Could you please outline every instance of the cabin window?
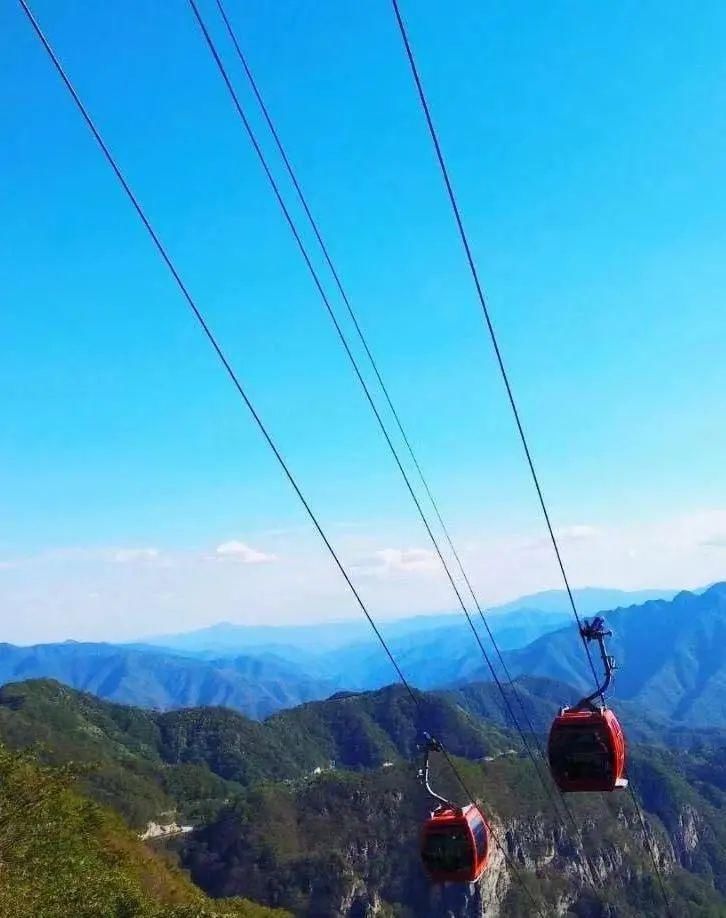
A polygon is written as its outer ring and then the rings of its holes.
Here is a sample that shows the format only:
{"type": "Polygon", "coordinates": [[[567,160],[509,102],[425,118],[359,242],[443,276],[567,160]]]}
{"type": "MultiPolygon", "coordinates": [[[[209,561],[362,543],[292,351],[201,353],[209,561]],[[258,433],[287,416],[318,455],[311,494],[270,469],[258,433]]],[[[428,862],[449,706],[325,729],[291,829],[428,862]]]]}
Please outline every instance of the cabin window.
{"type": "Polygon", "coordinates": [[[472,827],[472,828],[476,849],[477,860],[480,861],[486,857],[487,851],[487,831],[485,823],[480,819],[472,827]]]}
{"type": "Polygon", "coordinates": [[[602,725],[583,725],[555,728],[550,740],[549,753],[552,768],[555,773],[569,780],[595,780],[610,779],[612,775],[612,761],[608,730],[602,725]]]}
{"type": "Polygon", "coordinates": [[[470,836],[466,827],[451,828],[446,832],[429,833],[426,837],[422,849],[422,859],[429,870],[435,872],[454,872],[471,869],[472,865],[472,853],[470,836]]]}

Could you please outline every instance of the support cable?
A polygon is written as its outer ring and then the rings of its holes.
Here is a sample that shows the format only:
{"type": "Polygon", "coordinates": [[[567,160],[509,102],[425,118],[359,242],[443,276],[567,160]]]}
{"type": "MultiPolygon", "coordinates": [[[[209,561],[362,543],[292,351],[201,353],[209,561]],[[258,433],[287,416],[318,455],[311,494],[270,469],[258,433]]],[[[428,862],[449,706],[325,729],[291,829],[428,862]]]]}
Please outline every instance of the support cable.
{"type": "MultiPolygon", "coordinates": [[[[335,550],[287,464],[250,399],[202,313],[185,284],[178,270],[105,142],[52,47],[31,10],[26,0],[18,0],[23,11],[101,151],[146,230],[156,250],[169,271],[198,324],[255,423],[305,510],[395,670],[401,682],[419,711],[423,710],[420,699],[409,684],[335,550]]],[[[502,852],[504,859],[539,914],[546,918],[546,914],[539,905],[497,835],[491,830],[496,843],[502,852]]],[[[446,759],[464,792],[479,810],[486,823],[486,818],[468,789],[450,754],[442,747],[446,759]]]]}
{"type": "MultiPolygon", "coordinates": [[[[446,524],[387,387],[329,250],[283,143],[238,39],[236,32],[221,0],[216,0],[217,7],[228,34],[293,186],[360,341],[362,345],[377,381],[454,559],[495,651],[499,663],[515,698],[541,760],[546,761],[545,753],[517,686],[509,670],[446,524]]],[[[557,818],[562,820],[536,757],[529,751],[527,741],[510,706],[510,719],[518,731],[557,818]]],[[[584,852],[584,844],[570,807],[558,789],[561,804],[584,852]]],[[[597,882],[594,868],[590,865],[593,882],[597,882]]],[[[490,670],[494,676],[492,664],[487,660],[490,670]]],[[[250,122],[245,118],[245,127],[250,122]]]]}
{"type": "Polygon", "coordinates": [[[302,239],[242,106],[238,96],[195,0],[188,0],[198,26],[231,98],[240,120],[261,164],[272,190],[327,312],[332,322],[337,336],[343,348],[399,471],[456,597],[489,670],[501,693],[505,706],[514,725],[518,728],[517,720],[502,685],[453,576],[396,449],[359,366],[302,239]]]}
{"type": "Polygon", "coordinates": [[[643,832],[644,838],[656,875],[661,895],[664,901],[668,918],[673,918],[669,897],[668,897],[662,875],[656,859],[654,846],[652,837],[645,820],[638,800],[633,787],[632,781],[629,781],[628,788],[643,832]]]}
{"type": "MultiPolygon", "coordinates": [[[[445,185],[467,261],[474,283],[496,359],[519,436],[563,580],[570,605],[579,629],[583,626],[565,569],[560,550],[535,467],[496,334],[458,204],[421,80],[397,0],[392,0],[393,8],[419,98],[445,185]]],[[[586,641],[581,637],[595,683],[598,679],[591,653],[586,641]]]]}
{"type": "MultiPolygon", "coordinates": [[[[583,635],[582,622],[578,611],[540,483],[500,348],[492,320],[452,183],[412,49],[405,24],[400,11],[398,0],[392,0],[393,10],[431,139],[469,268],[480,304],[485,322],[525,456],[572,610],[596,686],[598,679],[590,649],[583,635]]],[[[631,793],[644,829],[646,840],[668,915],[671,910],[662,877],[637,799],[631,785],[631,793]]],[[[605,698],[600,694],[604,706],[605,698]]]]}
{"type": "Polygon", "coordinates": [[[221,0],[216,0],[217,7],[281,157],[329,269],[364,350],[389,409],[456,563],[496,652],[500,665],[526,719],[533,738],[536,743],[536,733],[498,645],[458,552],[408,436],[363,331],[323,237],[318,223],[313,215],[294,169],[244,54],[234,29],[221,0]]]}

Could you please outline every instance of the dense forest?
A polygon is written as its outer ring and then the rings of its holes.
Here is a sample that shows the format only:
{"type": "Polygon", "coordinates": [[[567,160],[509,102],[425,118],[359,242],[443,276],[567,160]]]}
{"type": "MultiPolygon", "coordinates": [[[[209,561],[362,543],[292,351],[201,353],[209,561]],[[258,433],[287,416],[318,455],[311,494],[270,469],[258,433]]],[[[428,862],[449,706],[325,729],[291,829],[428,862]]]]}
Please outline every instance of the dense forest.
{"type": "MultiPolygon", "coordinates": [[[[663,906],[638,817],[627,794],[569,798],[577,830],[556,815],[531,766],[508,729],[489,685],[419,696],[418,706],[397,686],[370,693],[346,693],[276,714],[260,724],[225,709],[208,708],[159,713],[107,703],[47,679],[4,686],[0,691],[0,738],[2,742],[2,915],[64,916],[71,901],[76,915],[256,915],[267,905],[300,916],[523,916],[532,914],[532,898],[546,914],[598,916],[662,915],[663,906]],[[465,779],[487,811],[498,842],[483,880],[472,886],[431,886],[421,873],[416,834],[429,805],[415,775],[423,720],[444,739],[465,779]],[[193,824],[195,831],[143,845],[138,836],[148,821],[193,824]]],[[[726,774],[723,767],[724,735],[719,731],[691,731],[674,745],[669,729],[650,722],[643,731],[648,742],[633,745],[630,769],[641,797],[649,832],[675,914],[706,918],[726,914],[726,774]]],[[[523,694],[535,722],[558,687],[538,680],[523,683],[523,694]]],[[[436,762],[433,780],[451,797],[461,799],[461,789],[443,763],[436,762]]]]}
{"type": "Polygon", "coordinates": [[[31,755],[12,752],[0,745],[0,914],[5,918],[132,918],[221,918],[235,916],[239,918],[283,918],[283,914],[240,899],[212,902],[166,859],[143,845],[118,814],[79,793],[74,786],[74,768],[45,768],[31,755]]]}

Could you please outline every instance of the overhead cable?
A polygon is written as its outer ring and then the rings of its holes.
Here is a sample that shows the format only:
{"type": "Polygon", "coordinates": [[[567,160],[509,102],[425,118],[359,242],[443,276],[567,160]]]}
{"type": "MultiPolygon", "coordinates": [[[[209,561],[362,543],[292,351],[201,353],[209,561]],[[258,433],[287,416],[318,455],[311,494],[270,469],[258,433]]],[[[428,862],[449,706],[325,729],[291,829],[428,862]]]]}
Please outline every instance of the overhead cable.
{"type": "MultiPolygon", "coordinates": [[[[420,712],[422,709],[420,700],[409,684],[351,579],[287,464],[250,399],[198,306],[185,284],[171,257],[131,188],[62,65],[31,10],[26,0],[18,0],[37,37],[43,46],[107,162],[111,168],[151,239],[157,252],[169,271],[198,324],[264,438],[322,540],[389,659],[403,685],[420,712]]],[[[496,834],[489,828],[506,862],[539,914],[546,918],[545,913],[537,903],[531,891],[496,834]]],[[[441,747],[446,759],[464,792],[479,810],[484,820],[489,824],[447,750],[441,747]]]]}
{"type": "MultiPolygon", "coordinates": [[[[247,135],[252,145],[314,283],[363,392],[417,511],[475,640],[502,697],[505,711],[522,740],[525,750],[531,759],[543,787],[553,806],[557,817],[561,819],[550,787],[542,775],[538,764],[479,634],[438,542],[371,393],[310,256],[251,125],[214,41],[195,1],[188,0],[201,33],[220,74],[247,135]]],[[[494,640],[488,625],[485,621],[490,637],[494,640]]]]}
{"type": "MultiPolygon", "coordinates": [[[[308,221],[368,359],[376,379],[442,531],[493,647],[541,759],[545,762],[545,755],[516,683],[513,679],[439,508],[377,363],[323,236],[318,222],[314,216],[295,170],[245,55],[231,21],[221,0],[215,2],[228,34],[308,221]]],[[[244,115],[239,98],[235,91],[211,36],[198,12],[198,8],[192,3],[198,21],[238,112],[271,181],[270,173],[259,144],[255,139],[248,118],[244,115]]],[[[549,785],[513,711],[490,661],[484,652],[485,660],[503,697],[512,724],[518,732],[557,818],[561,819],[549,785]]],[[[560,802],[584,852],[582,838],[569,805],[560,792],[560,802]]],[[[275,192],[290,224],[289,210],[281,203],[277,185],[275,192]]],[[[383,423],[370,398],[367,397],[382,428],[383,423]]],[[[437,545],[436,547],[447,574],[451,577],[437,545]]],[[[590,872],[595,883],[598,879],[590,863],[590,872]]],[[[327,300],[316,277],[314,277],[319,291],[327,300]]],[[[454,586],[459,602],[463,606],[458,590],[454,586]]],[[[299,234],[295,231],[295,237],[301,247],[299,234]]],[[[342,338],[342,333],[336,321],[336,329],[342,338]]],[[[361,376],[357,372],[358,377],[365,389],[361,376]]],[[[421,517],[423,512],[416,501],[421,517]]],[[[353,358],[347,346],[348,357],[353,358]]],[[[399,463],[402,474],[406,477],[399,463]]]]}
{"type": "MultiPolygon", "coordinates": [[[[485,322],[525,456],[565,587],[571,608],[578,626],[578,632],[587,656],[596,686],[599,682],[589,646],[583,634],[583,624],[578,611],[539,479],[498,341],[490,312],[484,293],[457,199],[413,52],[407,30],[397,0],[392,0],[394,13],[421,106],[426,122],[461,241],[485,322]]],[[[643,826],[647,844],[668,914],[672,913],[657,860],[633,788],[629,784],[631,793],[643,826]]],[[[603,706],[605,702],[604,696],[600,693],[603,706]]]]}
{"type": "Polygon", "coordinates": [[[588,659],[596,685],[598,680],[590,649],[581,633],[582,623],[565,568],[557,538],[550,517],[513,391],[478,272],[441,146],[433,120],[406,29],[397,0],[392,0],[394,12],[412,74],[451,206],[466,259],[474,284],[494,353],[529,469],[567,594],[570,606],[580,631],[580,637],[588,659]]]}

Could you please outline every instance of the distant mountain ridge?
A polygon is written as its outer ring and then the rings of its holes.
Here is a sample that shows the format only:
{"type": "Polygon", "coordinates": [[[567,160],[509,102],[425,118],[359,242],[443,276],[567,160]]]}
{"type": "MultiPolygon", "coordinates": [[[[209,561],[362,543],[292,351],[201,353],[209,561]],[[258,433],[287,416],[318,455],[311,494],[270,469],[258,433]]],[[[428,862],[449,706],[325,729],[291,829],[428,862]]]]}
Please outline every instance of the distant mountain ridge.
{"type": "MultiPolygon", "coordinates": [[[[641,605],[616,609],[607,613],[607,624],[615,632],[608,645],[618,664],[612,696],[638,704],[644,713],[674,722],[702,726],[725,726],[726,720],[726,583],[716,583],[700,593],[680,592],[671,601],[652,600],[641,605]]],[[[507,654],[508,666],[513,675],[524,674],[558,680],[573,686],[579,691],[591,690],[592,680],[582,647],[573,625],[541,637],[526,647],[507,654]]],[[[480,667],[477,674],[483,679],[485,671],[480,667]]]]}
{"type": "MultiPolygon", "coordinates": [[[[285,651],[321,654],[347,646],[375,642],[369,624],[361,618],[335,622],[297,625],[247,625],[224,622],[189,632],[148,637],[136,642],[140,646],[170,649],[191,653],[224,655],[254,651],[268,651],[285,656],[285,651]]],[[[525,596],[485,610],[495,632],[505,636],[504,647],[523,646],[563,621],[571,614],[567,594],[562,590],[550,590],[525,596]]],[[[649,590],[627,591],[608,588],[587,587],[573,591],[582,614],[591,614],[625,604],[639,604],[651,599],[672,598],[677,590],[649,590]]],[[[463,615],[458,611],[435,615],[419,615],[380,623],[389,639],[396,640],[458,626],[463,615]]]]}
{"type": "Polygon", "coordinates": [[[66,642],[28,647],[0,644],[0,684],[27,678],[52,678],[105,699],[161,710],[198,705],[221,705],[244,711],[250,716],[261,718],[279,709],[329,695],[335,688],[335,683],[312,678],[289,662],[266,655],[262,658],[240,656],[217,662],[193,659],[155,649],[147,650],[101,643],[95,644],[66,642]]]}
{"type": "MultiPolygon", "coordinates": [[[[264,653],[291,660],[313,677],[330,681],[342,689],[362,691],[374,689],[390,683],[395,673],[367,623],[363,619],[336,623],[298,626],[248,626],[226,623],[184,634],[159,637],[153,641],[165,649],[206,659],[223,657],[235,653],[257,654],[264,653]]],[[[480,674],[481,654],[462,612],[416,617],[378,623],[397,661],[409,680],[421,689],[430,689],[466,678],[491,678],[490,674],[480,674]],[[446,655],[439,651],[446,646],[446,655]]],[[[485,612],[486,618],[501,650],[522,648],[542,635],[556,630],[571,620],[568,595],[559,589],[523,597],[485,612]]],[[[616,604],[642,602],[650,598],[676,595],[674,591],[643,590],[631,592],[602,588],[586,588],[573,591],[582,614],[593,614],[616,604]]],[[[482,624],[475,614],[474,621],[485,645],[490,645],[482,624]]]]}
{"type": "MultiPolygon", "coordinates": [[[[48,677],[109,700],[160,710],[202,705],[226,706],[259,720],[276,711],[326,697],[339,690],[364,691],[390,684],[397,677],[365,621],[332,625],[285,628],[222,625],[178,637],[176,647],[72,642],[24,647],[0,644],[0,682],[48,677]],[[272,633],[279,636],[270,644],[272,633]]],[[[472,681],[491,680],[491,673],[482,670],[482,658],[464,616],[451,614],[381,623],[381,628],[400,667],[414,686],[426,690],[472,681]]],[[[520,600],[488,613],[488,621],[515,674],[522,672],[545,676],[578,685],[578,643],[572,640],[571,625],[563,631],[563,649],[551,651],[569,664],[547,668],[547,636],[560,634],[561,626],[572,618],[566,610],[566,594],[553,591],[520,600]],[[541,610],[517,604],[542,602],[541,610]]],[[[575,593],[582,615],[601,610],[604,600],[645,595],[588,588],[575,593]]],[[[474,619],[485,646],[490,646],[480,621],[474,619]]]]}

